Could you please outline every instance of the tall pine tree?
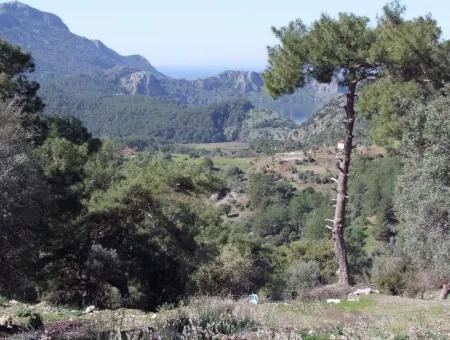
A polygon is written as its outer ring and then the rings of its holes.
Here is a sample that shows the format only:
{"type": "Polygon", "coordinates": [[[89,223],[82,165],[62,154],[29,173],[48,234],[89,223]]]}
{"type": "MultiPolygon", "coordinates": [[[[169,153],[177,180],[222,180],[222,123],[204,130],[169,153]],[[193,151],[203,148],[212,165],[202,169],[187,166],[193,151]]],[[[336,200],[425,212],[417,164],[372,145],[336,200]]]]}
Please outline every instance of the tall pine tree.
{"type": "Polygon", "coordinates": [[[281,43],[268,49],[269,65],[263,76],[267,90],[272,97],[276,98],[284,94],[292,93],[312,78],[320,82],[330,82],[334,76],[346,87],[346,103],[343,109],[343,133],[344,147],[338,155],[338,168],[336,207],[331,229],[335,247],[335,252],[339,267],[339,284],[347,286],[350,282],[346,248],[343,235],[348,199],[348,180],[353,144],[353,130],[357,114],[355,110],[356,93],[359,85],[371,81],[379,81],[386,78],[402,81],[414,80],[426,86],[439,87],[448,79],[449,60],[446,45],[440,42],[440,30],[432,17],[421,17],[407,21],[400,16],[404,10],[397,0],[384,7],[384,16],[380,19],[375,28],[369,27],[369,18],[341,12],[336,19],[324,14],[308,27],[299,20],[292,22],[287,26],[279,29],[273,27],[273,32],[281,43]]]}

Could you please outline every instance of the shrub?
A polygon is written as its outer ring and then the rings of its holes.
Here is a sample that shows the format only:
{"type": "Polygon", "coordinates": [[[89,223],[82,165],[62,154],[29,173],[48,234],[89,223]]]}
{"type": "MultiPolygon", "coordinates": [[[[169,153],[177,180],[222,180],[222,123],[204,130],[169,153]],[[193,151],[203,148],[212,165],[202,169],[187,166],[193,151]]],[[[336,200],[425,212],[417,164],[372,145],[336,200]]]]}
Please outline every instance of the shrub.
{"type": "Polygon", "coordinates": [[[174,176],[169,178],[167,182],[168,186],[172,188],[174,190],[178,192],[189,192],[194,190],[195,189],[194,184],[192,180],[192,178],[185,176],[177,175],[179,176],[174,176]]]}
{"type": "Polygon", "coordinates": [[[250,282],[253,262],[249,250],[242,250],[232,245],[225,245],[221,250],[217,258],[212,262],[201,266],[192,276],[193,283],[198,292],[202,294],[206,294],[225,295],[229,294],[238,295],[245,293],[253,284],[250,282]]]}
{"type": "Polygon", "coordinates": [[[225,215],[229,215],[231,211],[231,207],[232,208],[230,204],[228,204],[224,203],[226,204],[221,204],[218,209],[219,213],[225,215]]]}
{"type": "Polygon", "coordinates": [[[406,278],[408,274],[406,264],[404,259],[397,257],[386,255],[375,259],[372,270],[372,278],[378,287],[382,292],[394,295],[400,295],[403,293],[406,286],[407,278],[406,278]]]}
{"type": "Polygon", "coordinates": [[[245,331],[252,330],[255,326],[255,321],[249,317],[225,311],[210,309],[200,310],[197,321],[196,319],[193,326],[195,326],[207,334],[212,335],[220,334],[229,335],[236,334],[245,331]]]}
{"type": "Polygon", "coordinates": [[[214,166],[213,160],[209,157],[203,157],[199,162],[199,168],[205,170],[212,170],[214,166]]]}
{"type": "Polygon", "coordinates": [[[169,338],[210,339],[218,335],[235,335],[243,332],[256,330],[256,322],[250,316],[237,313],[232,310],[232,305],[221,300],[214,299],[211,301],[205,300],[199,300],[194,302],[196,312],[190,314],[186,309],[178,311],[164,322],[160,327],[160,332],[163,338],[169,338]]]}
{"type": "Polygon", "coordinates": [[[293,263],[300,260],[304,262],[313,261],[317,262],[320,267],[320,282],[323,284],[334,281],[337,267],[334,256],[334,252],[332,242],[324,239],[315,241],[317,240],[300,239],[289,244],[287,251],[288,259],[293,263]]]}
{"type": "Polygon", "coordinates": [[[243,173],[242,172],[242,171],[238,166],[232,165],[233,166],[229,166],[226,171],[227,175],[232,177],[236,177],[243,173]]]}
{"type": "Polygon", "coordinates": [[[308,293],[304,295],[304,298],[315,300],[325,300],[331,298],[345,298],[351,291],[352,287],[344,287],[336,284],[327,285],[318,287],[311,289],[308,293]]]}
{"type": "Polygon", "coordinates": [[[28,317],[28,326],[30,329],[37,330],[43,328],[44,325],[42,319],[41,315],[39,313],[33,312],[28,317]]]}
{"type": "Polygon", "coordinates": [[[26,318],[24,317],[29,317],[31,314],[31,310],[23,306],[20,306],[16,311],[15,313],[17,317],[26,318]]]}
{"type": "Polygon", "coordinates": [[[312,261],[304,262],[300,261],[296,261],[290,265],[287,271],[287,277],[286,292],[288,298],[293,298],[299,295],[303,295],[307,291],[318,284],[319,284],[320,271],[320,267],[317,261],[312,261]]]}
{"type": "Polygon", "coordinates": [[[160,332],[163,338],[174,339],[178,338],[177,335],[182,334],[185,329],[190,325],[192,321],[186,311],[178,310],[176,314],[172,316],[165,320],[163,324],[158,328],[160,328],[160,332]]]}
{"type": "Polygon", "coordinates": [[[0,296],[0,306],[5,306],[8,302],[8,300],[5,296],[1,295],[0,296]]]}

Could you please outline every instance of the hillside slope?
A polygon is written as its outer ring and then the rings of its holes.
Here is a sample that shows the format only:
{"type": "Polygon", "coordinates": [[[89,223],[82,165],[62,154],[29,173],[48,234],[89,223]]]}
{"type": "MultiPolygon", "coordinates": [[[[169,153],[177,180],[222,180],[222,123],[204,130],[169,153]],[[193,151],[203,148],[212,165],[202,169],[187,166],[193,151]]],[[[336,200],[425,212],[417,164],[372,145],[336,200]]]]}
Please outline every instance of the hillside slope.
{"type": "Polygon", "coordinates": [[[32,53],[37,67],[37,75],[41,76],[45,74],[57,75],[111,69],[117,67],[128,67],[148,72],[159,78],[164,78],[163,74],[159,72],[144,58],[138,55],[122,56],[106,46],[100,40],[90,40],[72,33],[59,17],[53,14],[41,11],[19,2],[0,3],[0,36],[9,42],[20,46],[25,50],[32,53]]]}
{"type": "MultiPolygon", "coordinates": [[[[344,129],[342,120],[344,115],[343,111],[344,99],[341,95],[340,97],[336,97],[331,100],[300,125],[296,132],[296,136],[304,147],[319,146],[335,146],[338,140],[342,138],[344,129]]],[[[364,144],[369,144],[370,140],[370,132],[368,123],[363,117],[357,117],[354,130],[354,139],[355,143],[364,144]]]]}
{"type": "MultiPolygon", "coordinates": [[[[0,37],[11,43],[18,45],[32,54],[36,65],[36,71],[29,76],[40,82],[41,86],[40,94],[46,103],[46,114],[72,115],[80,119],[94,135],[126,140],[139,138],[149,141],[204,142],[217,142],[242,139],[240,127],[224,127],[235,132],[226,136],[220,124],[210,118],[228,116],[226,103],[244,101],[250,102],[255,108],[273,110],[275,116],[282,115],[287,119],[297,123],[307,120],[310,115],[342,91],[338,83],[320,84],[311,79],[302,89],[273,101],[265,91],[261,73],[246,71],[226,71],[215,76],[195,80],[175,79],[165,76],[155,68],[142,55],[122,56],[99,41],[85,38],[72,33],[62,20],[54,14],[41,11],[19,2],[0,3],[0,37]],[[212,112],[208,111],[215,105],[212,112]]],[[[307,123],[304,136],[305,144],[314,143],[323,137],[313,137],[307,123]]],[[[295,127],[291,122],[284,125],[295,127]]],[[[270,116],[270,111],[264,111],[270,116]]],[[[246,131],[247,136],[252,134],[246,131]]]]}
{"type": "MultiPolygon", "coordinates": [[[[136,55],[122,56],[98,40],[92,40],[73,34],[60,18],[53,14],[44,12],[19,2],[0,3],[0,37],[13,44],[18,45],[33,55],[37,71],[31,76],[41,83],[41,95],[47,103],[46,113],[51,114],[57,113],[68,114],[64,101],[69,97],[76,97],[81,107],[92,101],[98,95],[111,97],[109,101],[114,101],[116,95],[135,97],[139,96],[165,98],[176,103],[204,105],[236,98],[247,98],[257,107],[271,109],[281,113],[293,121],[301,122],[339,92],[339,88],[336,83],[329,84],[319,84],[312,81],[304,88],[274,101],[265,93],[261,74],[247,71],[226,71],[216,76],[191,81],[183,79],[174,79],[165,76],[151,65],[144,57],[136,55]]],[[[134,113],[137,109],[132,102],[125,114],[134,113]]],[[[79,112],[79,118],[87,114],[79,112]]],[[[84,121],[90,129],[89,121],[84,121]]],[[[138,99],[137,107],[141,106],[138,99]]],[[[102,111],[108,111],[105,106],[102,111]]]]}

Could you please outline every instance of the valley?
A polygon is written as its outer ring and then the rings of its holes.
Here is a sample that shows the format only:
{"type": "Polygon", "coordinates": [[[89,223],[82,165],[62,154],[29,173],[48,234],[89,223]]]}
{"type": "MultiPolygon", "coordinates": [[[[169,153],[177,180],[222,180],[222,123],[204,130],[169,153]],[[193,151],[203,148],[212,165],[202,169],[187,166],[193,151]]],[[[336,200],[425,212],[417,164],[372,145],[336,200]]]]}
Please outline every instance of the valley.
{"type": "MultiPolygon", "coordinates": [[[[192,112],[192,119],[196,120],[194,110],[202,110],[203,105],[220,104],[227,101],[246,100],[256,107],[274,110],[292,121],[301,122],[331,98],[338,93],[339,88],[337,84],[318,84],[312,80],[309,85],[292,95],[274,101],[264,92],[261,74],[255,72],[237,71],[226,71],[214,76],[196,80],[174,79],[166,76],[157,70],[143,57],[136,55],[124,57],[120,55],[97,40],[90,40],[72,33],[58,16],[37,10],[19,2],[1,4],[0,13],[0,36],[32,53],[36,64],[36,71],[31,76],[41,84],[40,93],[46,103],[46,113],[50,115],[56,114],[71,115],[80,118],[95,135],[104,137],[117,138],[119,134],[110,131],[125,128],[120,134],[120,138],[138,137],[149,140],[159,137],[150,131],[139,131],[134,123],[121,121],[118,117],[126,117],[138,114],[142,120],[152,119],[160,112],[166,112],[169,106],[171,116],[183,115],[186,107],[192,112]]],[[[199,138],[186,141],[196,142],[199,138]]]]}
{"type": "MultiPolygon", "coordinates": [[[[177,5],[160,2],[111,2],[103,0],[92,2],[47,2],[43,11],[18,1],[0,2],[0,246],[0,339],[166,339],[170,340],[257,339],[379,339],[412,340],[449,338],[450,244],[450,44],[431,15],[413,17],[405,15],[406,7],[396,0],[380,6],[381,13],[371,21],[359,3],[347,14],[344,4],[333,4],[341,9],[333,15],[332,5],[310,4],[311,9],[321,10],[314,20],[288,2],[261,2],[257,12],[246,2],[240,2],[238,12],[232,2],[181,2],[177,5]],[[153,65],[176,60],[194,64],[200,60],[249,63],[267,42],[264,71],[225,70],[202,77],[170,77],[153,65]],[[152,60],[139,55],[122,55],[103,43],[77,34],[75,30],[103,37],[120,51],[140,50],[152,60]],[[304,17],[285,22],[284,14],[298,13],[304,17]],[[262,32],[263,26],[273,34],[269,40],[262,32]],[[237,46],[240,55],[228,55],[237,46]],[[285,26],[272,26],[281,20],[285,26]]],[[[44,0],[23,0],[35,4],[44,0]]]]}

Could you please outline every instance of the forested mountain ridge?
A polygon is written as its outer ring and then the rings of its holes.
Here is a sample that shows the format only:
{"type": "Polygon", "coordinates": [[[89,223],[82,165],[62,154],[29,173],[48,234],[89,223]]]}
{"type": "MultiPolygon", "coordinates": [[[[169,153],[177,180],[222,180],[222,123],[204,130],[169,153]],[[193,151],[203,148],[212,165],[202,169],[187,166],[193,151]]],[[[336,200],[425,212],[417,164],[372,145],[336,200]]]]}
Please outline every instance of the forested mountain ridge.
{"type": "MultiPolygon", "coordinates": [[[[241,98],[247,98],[254,106],[274,110],[297,122],[305,119],[336,94],[339,88],[335,82],[329,85],[312,82],[306,87],[293,94],[274,101],[265,93],[261,73],[246,71],[226,71],[216,76],[195,80],[175,79],[167,77],[157,70],[143,56],[121,56],[98,40],[91,40],[72,33],[59,17],[50,13],[43,12],[19,2],[8,2],[0,5],[0,37],[32,54],[37,69],[33,76],[41,85],[40,93],[46,103],[46,113],[75,114],[79,119],[97,112],[83,112],[84,108],[98,96],[109,96],[109,102],[121,101],[116,96],[130,97],[136,100],[129,100],[128,108],[123,111],[123,115],[134,114],[145,100],[137,96],[165,98],[176,103],[204,105],[241,98]],[[66,113],[67,104],[64,98],[77,96],[79,111],[66,113]]],[[[88,121],[84,120],[90,130],[97,130],[88,121]]],[[[102,112],[107,112],[108,107],[97,107],[102,112]]],[[[131,130],[132,136],[137,133],[131,130]]]]}
{"type": "Polygon", "coordinates": [[[44,74],[57,75],[111,69],[115,67],[128,67],[148,72],[160,78],[165,76],[159,72],[144,58],[138,55],[122,56],[106,46],[100,40],[90,40],[72,33],[59,17],[51,13],[43,12],[19,2],[0,3],[0,36],[10,42],[20,46],[28,52],[32,52],[37,71],[36,75],[40,77],[44,74]]]}

